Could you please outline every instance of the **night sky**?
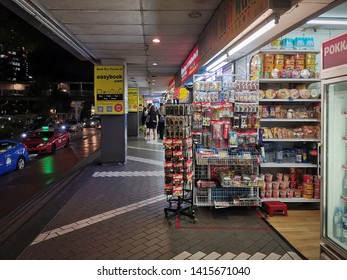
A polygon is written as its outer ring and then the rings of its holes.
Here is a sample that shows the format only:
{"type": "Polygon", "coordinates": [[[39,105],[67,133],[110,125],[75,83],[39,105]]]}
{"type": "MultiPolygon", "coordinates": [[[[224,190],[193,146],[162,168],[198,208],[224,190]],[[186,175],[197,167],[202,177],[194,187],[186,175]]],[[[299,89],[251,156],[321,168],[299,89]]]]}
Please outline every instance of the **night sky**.
{"type": "Polygon", "coordinates": [[[29,74],[33,76],[35,81],[37,79],[53,82],[70,81],[84,81],[89,82],[93,81],[93,64],[88,61],[81,61],[54,42],[28,23],[20,18],[15,14],[0,4],[0,44],[2,44],[6,50],[12,49],[17,50],[24,45],[29,52],[29,74]]]}

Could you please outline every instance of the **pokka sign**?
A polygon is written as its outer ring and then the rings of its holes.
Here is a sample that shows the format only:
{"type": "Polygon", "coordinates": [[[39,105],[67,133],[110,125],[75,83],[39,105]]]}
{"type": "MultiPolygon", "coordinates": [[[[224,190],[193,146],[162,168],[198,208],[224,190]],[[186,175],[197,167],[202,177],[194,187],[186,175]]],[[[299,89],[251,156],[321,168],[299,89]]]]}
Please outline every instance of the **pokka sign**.
{"type": "Polygon", "coordinates": [[[121,65],[117,66],[94,66],[94,94],[96,114],[102,115],[106,115],[125,114],[126,108],[124,108],[124,67],[121,65]]]}
{"type": "Polygon", "coordinates": [[[343,64],[347,64],[347,33],[346,33],[342,35],[334,38],[328,41],[322,43],[323,58],[322,59],[322,69],[326,69],[343,65],[343,64]]]}

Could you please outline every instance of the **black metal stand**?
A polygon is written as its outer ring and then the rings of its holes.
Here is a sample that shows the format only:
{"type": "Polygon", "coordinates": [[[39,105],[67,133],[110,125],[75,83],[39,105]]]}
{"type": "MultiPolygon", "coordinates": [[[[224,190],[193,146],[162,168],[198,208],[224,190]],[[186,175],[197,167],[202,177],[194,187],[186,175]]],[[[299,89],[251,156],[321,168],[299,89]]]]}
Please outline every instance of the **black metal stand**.
{"type": "Polygon", "coordinates": [[[192,190],[186,191],[188,190],[184,190],[183,195],[184,196],[169,196],[168,194],[167,201],[169,203],[169,207],[165,208],[164,209],[165,216],[167,219],[169,223],[171,223],[171,219],[178,216],[178,217],[182,215],[185,216],[192,218],[194,223],[198,221],[197,220],[194,213],[193,206],[192,198],[193,198],[192,194],[192,190]]]}

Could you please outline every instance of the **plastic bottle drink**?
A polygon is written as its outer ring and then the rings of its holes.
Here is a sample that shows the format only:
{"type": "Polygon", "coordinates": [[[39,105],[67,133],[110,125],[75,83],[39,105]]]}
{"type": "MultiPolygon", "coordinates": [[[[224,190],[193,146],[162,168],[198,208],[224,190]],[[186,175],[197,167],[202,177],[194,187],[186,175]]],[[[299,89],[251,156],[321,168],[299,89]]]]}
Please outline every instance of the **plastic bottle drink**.
{"type": "MultiPolygon", "coordinates": [[[[342,208],[340,207],[336,207],[334,214],[333,225],[333,236],[340,241],[342,241],[342,233],[343,229],[342,220],[342,208]]],[[[346,221],[346,239],[347,237],[347,220],[346,221]]],[[[347,219],[347,215],[346,218],[347,219]]]]}
{"type": "Polygon", "coordinates": [[[345,173],[342,184],[342,195],[347,202],[347,172],[345,172],[345,173]]]}
{"type": "Polygon", "coordinates": [[[275,150],[275,154],[276,162],[279,163],[283,163],[283,149],[281,143],[278,143],[276,146],[275,150]]]}
{"type": "Polygon", "coordinates": [[[347,213],[345,213],[342,217],[342,243],[343,241],[346,245],[347,243],[347,213]]]}

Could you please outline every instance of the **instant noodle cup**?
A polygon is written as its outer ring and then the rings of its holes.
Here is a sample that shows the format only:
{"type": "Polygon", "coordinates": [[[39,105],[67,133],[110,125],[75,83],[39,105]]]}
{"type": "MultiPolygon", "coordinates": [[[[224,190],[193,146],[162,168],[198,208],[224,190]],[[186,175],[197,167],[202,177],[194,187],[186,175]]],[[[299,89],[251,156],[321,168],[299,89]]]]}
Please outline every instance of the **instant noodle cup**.
{"type": "Polygon", "coordinates": [[[304,194],[302,197],[305,199],[312,199],[313,195],[304,194]]]}
{"type": "Polygon", "coordinates": [[[306,59],[316,59],[316,54],[314,53],[306,53],[305,55],[306,59]]]}
{"type": "Polygon", "coordinates": [[[294,197],[296,198],[300,198],[301,196],[301,190],[295,189],[294,190],[294,197]]]}
{"type": "Polygon", "coordinates": [[[294,194],[294,190],[292,189],[287,189],[287,198],[293,198],[294,194]]]}
{"type": "Polygon", "coordinates": [[[296,168],[290,168],[290,174],[296,174],[298,169],[296,168]]]}
{"type": "Polygon", "coordinates": [[[263,199],[265,198],[265,192],[267,192],[263,189],[261,189],[260,194],[260,198],[263,199]]]}
{"type": "Polygon", "coordinates": [[[265,65],[264,66],[264,71],[272,71],[274,69],[274,65],[272,64],[267,64],[265,65]]]}
{"type": "Polygon", "coordinates": [[[266,183],[265,184],[265,190],[272,190],[272,183],[270,182],[271,183],[268,182],[266,183]]]}
{"type": "Polygon", "coordinates": [[[274,191],[277,190],[275,191],[279,190],[279,186],[280,182],[276,181],[277,182],[272,182],[272,190],[274,191]]]}
{"type": "Polygon", "coordinates": [[[297,174],[291,174],[289,175],[290,181],[296,181],[297,177],[297,174]]]}
{"type": "Polygon", "coordinates": [[[301,53],[294,55],[295,60],[304,60],[305,58],[305,54],[301,53]]]}
{"type": "Polygon", "coordinates": [[[313,189],[305,189],[303,193],[303,195],[313,195],[313,191],[314,193],[313,189]]]}
{"type": "Polygon", "coordinates": [[[313,184],[313,188],[316,190],[320,190],[320,183],[318,182],[314,182],[313,184]]]}
{"type": "Polygon", "coordinates": [[[305,67],[307,70],[315,72],[316,70],[316,64],[306,64],[306,67],[305,67]]]}
{"type": "Polygon", "coordinates": [[[289,181],[289,174],[284,174],[283,179],[285,181],[289,181]]]}
{"type": "Polygon", "coordinates": [[[280,190],[279,193],[280,193],[280,197],[282,198],[286,198],[287,190],[280,190]]]}
{"type": "Polygon", "coordinates": [[[313,181],[313,176],[312,175],[304,174],[303,177],[303,183],[312,183],[313,181]]]}
{"type": "Polygon", "coordinates": [[[277,181],[282,181],[283,179],[283,173],[276,173],[276,177],[277,181]]]}
{"type": "Polygon", "coordinates": [[[282,190],[284,190],[288,188],[289,186],[289,182],[287,181],[281,181],[279,184],[279,188],[282,190]]]}
{"type": "Polygon", "coordinates": [[[296,181],[290,181],[289,184],[289,186],[291,189],[296,188],[296,184],[297,186],[296,181]]]}
{"type": "Polygon", "coordinates": [[[272,174],[268,173],[266,173],[265,176],[265,182],[269,183],[272,182],[273,176],[272,174]]]}
{"type": "Polygon", "coordinates": [[[266,190],[265,193],[265,198],[271,198],[272,194],[272,191],[270,190],[266,190]]]}
{"type": "Polygon", "coordinates": [[[273,198],[274,198],[278,199],[279,197],[279,190],[275,190],[277,191],[273,191],[272,194],[273,198]]]}

